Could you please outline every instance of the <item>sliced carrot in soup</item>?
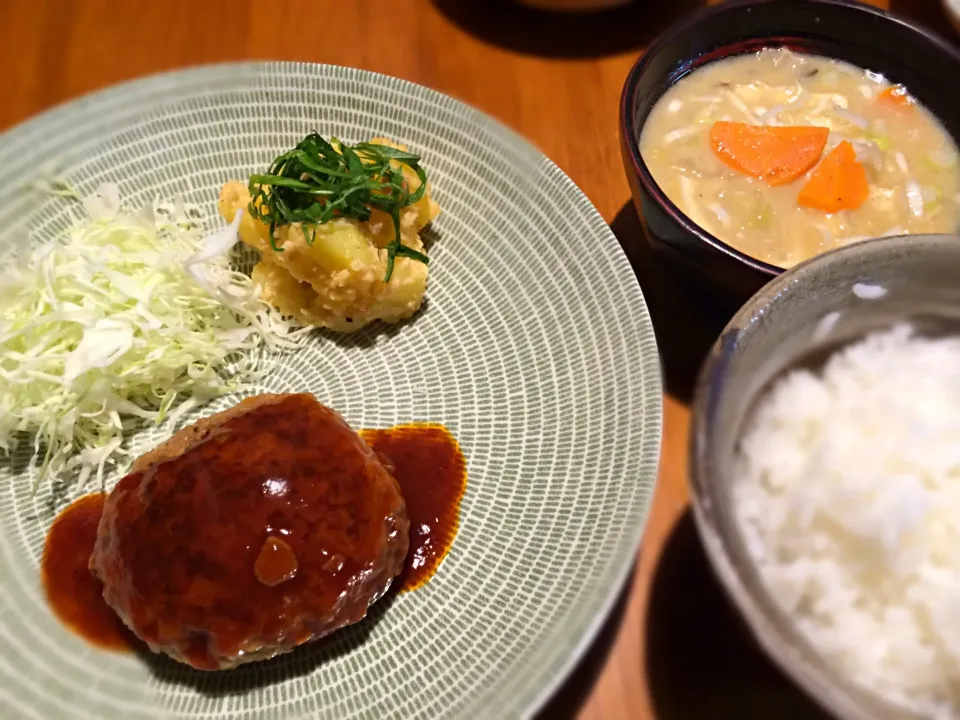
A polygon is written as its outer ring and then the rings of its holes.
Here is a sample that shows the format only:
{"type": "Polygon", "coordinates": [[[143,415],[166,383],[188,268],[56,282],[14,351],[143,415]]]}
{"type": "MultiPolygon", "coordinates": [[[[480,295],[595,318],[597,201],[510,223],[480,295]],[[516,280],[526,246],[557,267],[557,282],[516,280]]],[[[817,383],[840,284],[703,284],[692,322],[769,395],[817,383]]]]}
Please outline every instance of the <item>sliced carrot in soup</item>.
{"type": "Polygon", "coordinates": [[[854,148],[848,141],[843,141],[826,156],[800,191],[798,198],[799,205],[832,214],[841,210],[854,210],[865,202],[869,194],[868,180],[864,168],[857,160],[854,148]]]}
{"type": "Polygon", "coordinates": [[[894,85],[887,88],[877,96],[877,100],[882,103],[896,107],[908,107],[913,105],[913,100],[907,92],[905,87],[901,85],[894,85]]]}
{"type": "Polygon", "coordinates": [[[710,133],[710,144],[716,155],[727,165],[738,172],[761,179],[774,186],[788,183],[799,177],[816,164],[824,149],[829,133],[827,128],[808,126],[760,126],[737,122],[719,121],[712,126],[710,133]]]}

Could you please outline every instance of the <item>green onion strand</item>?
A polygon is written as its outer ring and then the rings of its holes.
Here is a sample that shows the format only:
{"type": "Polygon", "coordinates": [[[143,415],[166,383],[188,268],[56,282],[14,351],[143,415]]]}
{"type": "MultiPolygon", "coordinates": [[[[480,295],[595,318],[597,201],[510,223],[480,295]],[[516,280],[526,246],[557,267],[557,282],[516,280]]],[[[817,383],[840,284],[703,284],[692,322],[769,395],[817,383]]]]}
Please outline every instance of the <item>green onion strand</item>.
{"type": "Polygon", "coordinates": [[[269,226],[270,247],[277,252],[284,252],[275,239],[277,228],[297,223],[304,225],[304,234],[311,245],[315,239],[317,226],[342,217],[365,221],[370,219],[372,209],[378,209],[389,215],[394,225],[394,237],[387,246],[387,258],[384,282],[390,282],[396,257],[406,257],[425,264],[429,262],[426,255],[402,244],[399,215],[401,209],[419,201],[426,191],[427,176],[420,164],[420,156],[384,145],[365,143],[350,146],[333,137],[329,142],[313,131],[292,149],[278,156],[265,173],[251,175],[249,183],[251,201],[248,209],[251,216],[269,226]],[[393,162],[410,167],[420,180],[419,186],[412,194],[401,170],[393,162]]]}

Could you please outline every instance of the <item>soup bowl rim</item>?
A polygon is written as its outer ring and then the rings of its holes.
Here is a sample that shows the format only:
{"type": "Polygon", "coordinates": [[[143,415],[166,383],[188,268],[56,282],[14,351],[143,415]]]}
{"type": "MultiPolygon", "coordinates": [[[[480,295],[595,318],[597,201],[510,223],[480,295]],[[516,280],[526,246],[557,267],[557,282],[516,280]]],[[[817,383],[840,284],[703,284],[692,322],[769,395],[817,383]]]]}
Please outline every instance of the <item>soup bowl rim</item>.
{"type": "MultiPolygon", "coordinates": [[[[748,12],[751,8],[779,0],[728,0],[722,3],[702,8],[670,27],[653,41],[628,72],[621,94],[619,112],[620,133],[627,151],[632,172],[644,191],[683,231],[733,259],[771,279],[789,269],[756,258],[735,248],[698,225],[671,200],[653,177],[641,153],[639,134],[634,131],[637,109],[635,99],[640,79],[657,56],[692,28],[707,23],[717,15],[737,11],[748,12]]],[[[940,52],[951,57],[960,65],[960,50],[927,28],[873,6],[854,0],[801,0],[815,7],[842,7],[895,22],[907,31],[920,35],[940,52]]],[[[664,93],[691,71],[686,70],[665,85],[664,93]]],[[[689,54],[686,60],[693,61],[700,54],[689,54]]],[[[758,34],[757,40],[763,39],[763,34],[758,34]]],[[[950,137],[960,145],[960,139],[950,137]]]]}

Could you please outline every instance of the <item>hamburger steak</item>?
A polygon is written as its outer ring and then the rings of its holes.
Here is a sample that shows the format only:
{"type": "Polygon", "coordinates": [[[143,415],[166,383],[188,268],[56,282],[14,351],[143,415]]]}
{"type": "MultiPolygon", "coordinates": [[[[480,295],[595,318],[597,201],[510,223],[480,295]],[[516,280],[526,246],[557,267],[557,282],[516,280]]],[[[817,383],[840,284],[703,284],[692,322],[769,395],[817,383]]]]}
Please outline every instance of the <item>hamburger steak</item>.
{"type": "Polygon", "coordinates": [[[182,430],[164,444],[140,458],[107,498],[89,568],[104,584],[104,598],[129,628],[155,651],[202,670],[229,669],[241,663],[273,657],[360,620],[401,571],[407,553],[409,521],[399,486],[374,453],[338,414],[322,405],[310,394],[258,395],[182,430]]]}

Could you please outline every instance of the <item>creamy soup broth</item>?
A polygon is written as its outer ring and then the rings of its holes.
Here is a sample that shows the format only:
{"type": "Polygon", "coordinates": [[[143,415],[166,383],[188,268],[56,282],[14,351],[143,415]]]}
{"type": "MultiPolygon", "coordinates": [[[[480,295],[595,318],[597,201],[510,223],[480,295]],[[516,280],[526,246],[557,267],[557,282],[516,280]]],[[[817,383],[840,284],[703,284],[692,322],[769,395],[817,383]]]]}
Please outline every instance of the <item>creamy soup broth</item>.
{"type": "Polygon", "coordinates": [[[860,239],[885,235],[952,232],[958,229],[960,178],[957,147],[936,117],[909,97],[909,89],[894,88],[881,76],[837,60],[767,48],[757,53],[719,60],[694,71],[670,88],[652,110],[641,134],[640,151],[654,179],[672,201],[699,226],[740,251],[777,266],[788,267],[814,255],[860,239]],[[775,126],[816,126],[830,130],[819,163],[842,141],[850,142],[866,175],[865,200],[856,208],[830,212],[797,204],[800,192],[817,168],[817,164],[789,183],[776,185],[730,168],[711,146],[711,129],[716,121],[775,126]]]}

